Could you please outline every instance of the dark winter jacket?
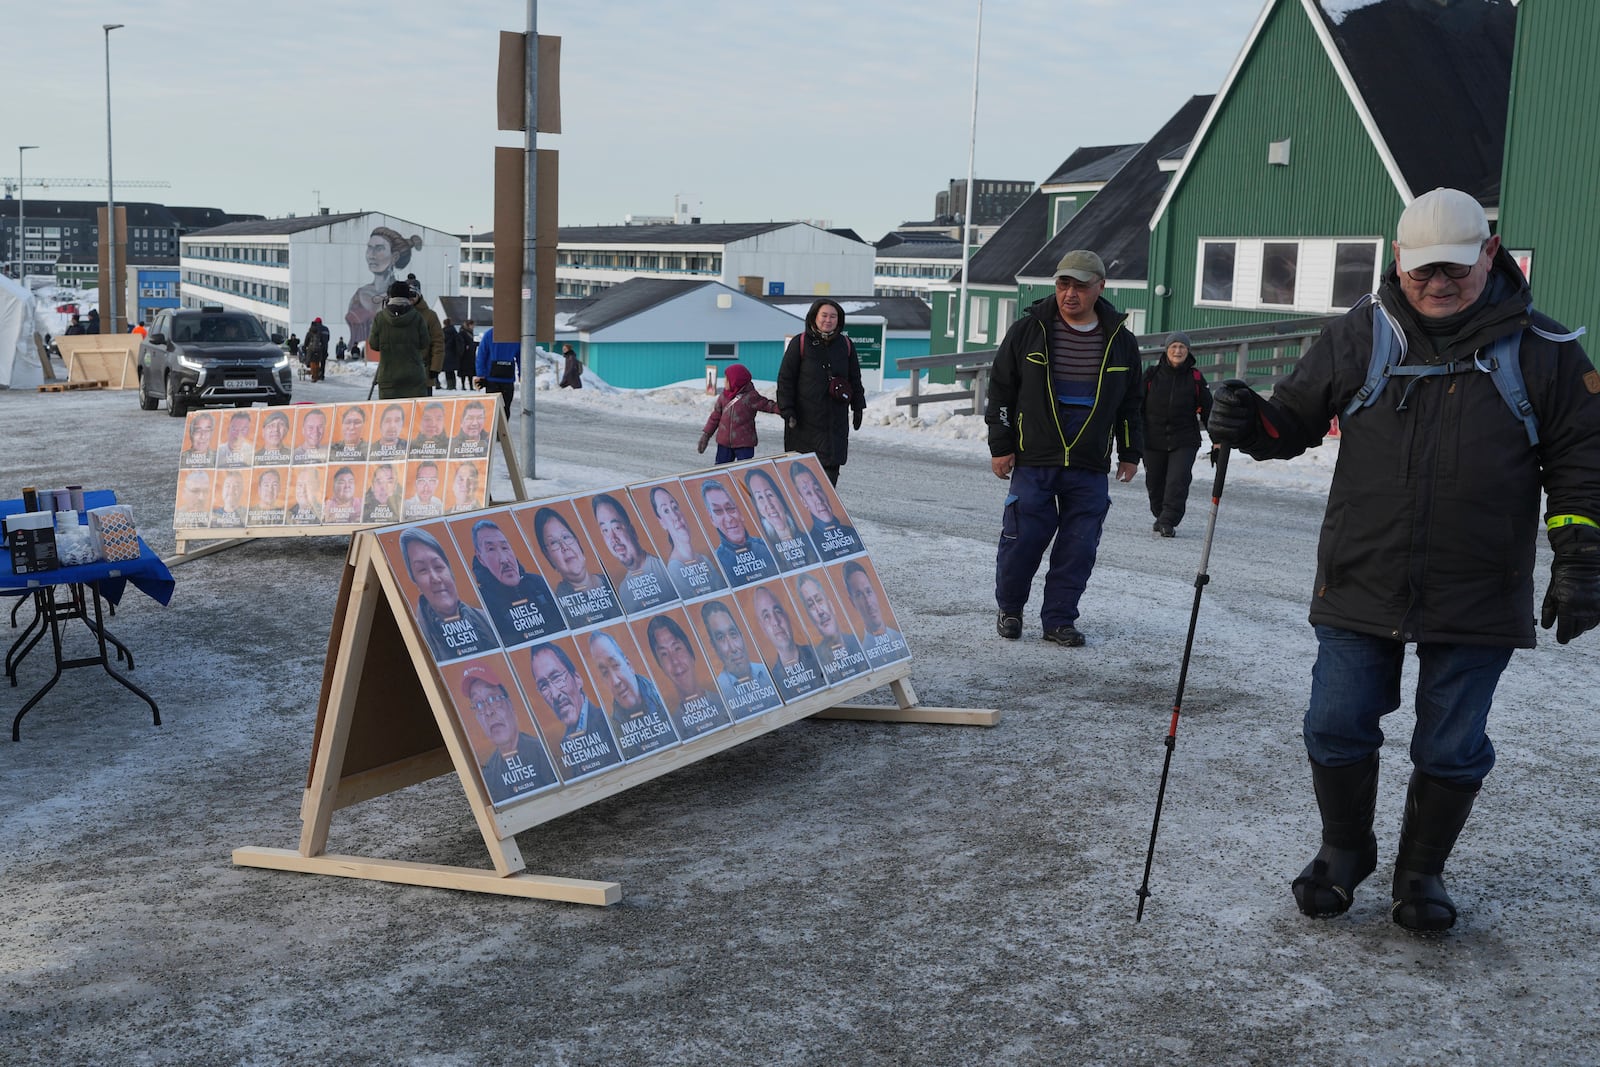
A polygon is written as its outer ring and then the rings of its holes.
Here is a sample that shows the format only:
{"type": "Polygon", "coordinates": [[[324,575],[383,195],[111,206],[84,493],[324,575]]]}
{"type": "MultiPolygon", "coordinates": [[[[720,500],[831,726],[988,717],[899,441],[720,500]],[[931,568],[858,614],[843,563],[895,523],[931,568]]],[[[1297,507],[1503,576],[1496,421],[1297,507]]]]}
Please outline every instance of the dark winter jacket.
{"type": "Polygon", "coordinates": [[[805,329],[791,340],[781,361],[777,380],[776,403],[786,422],[784,449],[792,453],[815,452],[824,468],[846,464],[852,411],[863,411],[865,401],[859,361],[852,345],[844,334],[844,309],[831,299],[814,301],[806,317],[805,329]],[[835,333],[826,339],[814,329],[817,310],[824,305],[832,305],[840,317],[835,333]],[[829,393],[830,376],[845,378],[851,396],[848,402],[837,401],[829,393]]]}
{"type": "Polygon", "coordinates": [[[427,396],[428,377],[429,335],[422,317],[414,307],[407,307],[398,316],[387,306],[377,313],[372,323],[368,345],[381,353],[374,380],[383,391],[384,399],[427,396]]]}
{"type": "Polygon", "coordinates": [[[1176,368],[1161,354],[1143,374],[1145,451],[1170,451],[1180,448],[1197,448],[1200,444],[1200,429],[1208,420],[1212,402],[1210,390],[1191,353],[1176,368]]]}
{"type": "Polygon", "coordinates": [[[569,348],[563,352],[562,372],[558,384],[561,388],[582,389],[582,366],[575,353],[569,348]]]}
{"type": "Polygon", "coordinates": [[[307,334],[303,342],[304,347],[308,355],[325,359],[327,355],[331,336],[329,328],[324,324],[313,322],[308,328],[307,334]]]}
{"type": "Polygon", "coordinates": [[[1135,337],[1126,325],[1126,317],[1101,296],[1095,307],[1106,341],[1097,390],[1087,421],[1069,441],[1059,421],[1057,396],[1051,378],[1049,343],[1052,320],[1061,314],[1052,295],[1036,303],[1005,333],[991,370],[985,420],[989,427],[989,447],[992,456],[1014,455],[1017,466],[1060,466],[1104,472],[1109,471],[1113,442],[1120,462],[1139,463],[1143,453],[1143,427],[1139,353],[1135,337]]]}
{"type": "Polygon", "coordinates": [[[429,344],[427,352],[427,363],[430,374],[436,374],[442,371],[444,363],[444,341],[442,325],[438,315],[427,304],[424,298],[417,295],[415,305],[425,324],[429,338],[429,344]]]}
{"type": "Polygon", "coordinates": [[[487,328],[477,346],[475,372],[477,377],[492,383],[502,384],[516,381],[520,373],[520,339],[502,343],[495,340],[493,327],[487,328]],[[494,373],[495,364],[510,364],[510,373],[494,373]]]}
{"type": "MultiPolygon", "coordinates": [[[[1475,371],[1418,378],[1396,380],[1370,405],[1346,417],[1340,413],[1365,381],[1371,349],[1373,305],[1368,302],[1329,326],[1275,391],[1266,411],[1279,433],[1250,451],[1258,458],[1288,458],[1320,444],[1331,418],[1340,414],[1340,451],[1322,527],[1310,621],[1398,640],[1533,647],[1533,577],[1541,488],[1548,494],[1548,515],[1600,516],[1600,379],[1578,342],[1552,342],[1525,328],[1519,351],[1524,382],[1538,422],[1539,443],[1535,448],[1487,374],[1475,371]]],[[[1435,363],[1469,358],[1506,334],[1531,326],[1562,334],[1563,328],[1532,310],[1529,290],[1513,260],[1502,250],[1497,257],[1483,298],[1450,339],[1426,339],[1390,267],[1378,296],[1407,336],[1407,362],[1435,363]]]]}
{"type": "Polygon", "coordinates": [[[754,447],[759,442],[754,420],[758,412],[776,413],[779,409],[775,402],[759,393],[747,375],[742,385],[731,397],[725,391],[719,395],[702,431],[703,437],[715,433],[717,444],[730,448],[754,447]]]}
{"type": "Polygon", "coordinates": [[[469,329],[462,327],[457,329],[460,335],[460,349],[457,367],[457,375],[469,379],[475,375],[478,340],[469,329]]]}
{"type": "Polygon", "coordinates": [[[507,587],[474,556],[471,564],[474,581],[483,598],[484,608],[496,627],[502,641],[507,647],[563,630],[565,625],[549,586],[543,577],[520,568],[519,582],[513,587],[507,587]]]}

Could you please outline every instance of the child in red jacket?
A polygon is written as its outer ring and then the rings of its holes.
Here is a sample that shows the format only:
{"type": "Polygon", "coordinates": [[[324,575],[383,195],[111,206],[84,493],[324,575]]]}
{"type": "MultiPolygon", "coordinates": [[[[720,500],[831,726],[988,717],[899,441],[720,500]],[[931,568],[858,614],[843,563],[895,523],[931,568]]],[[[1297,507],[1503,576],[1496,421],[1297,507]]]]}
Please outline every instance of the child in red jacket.
{"type": "Polygon", "coordinates": [[[738,362],[727,367],[725,390],[718,396],[713,410],[703,428],[696,451],[703,453],[715,431],[717,443],[716,463],[720,465],[753,457],[757,440],[755,417],[757,412],[777,413],[778,409],[774,401],[763,396],[754,388],[749,370],[738,362]]]}

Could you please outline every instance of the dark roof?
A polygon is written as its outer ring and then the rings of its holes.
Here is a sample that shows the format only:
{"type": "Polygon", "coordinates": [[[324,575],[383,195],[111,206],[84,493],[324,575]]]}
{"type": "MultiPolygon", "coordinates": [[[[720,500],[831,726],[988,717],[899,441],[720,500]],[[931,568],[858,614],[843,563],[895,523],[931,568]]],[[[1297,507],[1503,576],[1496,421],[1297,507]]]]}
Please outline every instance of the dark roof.
{"type": "Polygon", "coordinates": [[[273,236],[301,232],[361,217],[370,212],[354,212],[350,213],[290,217],[273,219],[257,219],[227,223],[185,236],[273,236]]]}
{"type": "Polygon", "coordinates": [[[638,226],[611,226],[561,227],[558,238],[561,243],[589,245],[622,244],[650,245],[693,244],[727,244],[792,226],[806,224],[791,222],[697,224],[657,224],[638,226]]]}
{"type": "Polygon", "coordinates": [[[827,232],[860,243],[867,243],[851,228],[846,227],[842,228],[828,228],[827,232]]]}
{"type": "Polygon", "coordinates": [[[962,246],[960,242],[951,241],[934,243],[926,242],[906,242],[886,247],[878,247],[877,258],[884,259],[948,259],[959,260],[962,255],[962,246]]]}
{"type": "MultiPolygon", "coordinates": [[[[593,302],[572,317],[570,327],[577,330],[594,331],[634,316],[650,308],[704,286],[720,284],[712,281],[646,278],[633,278],[605,290],[596,296],[593,302]]],[[[655,227],[630,227],[630,229],[651,229],[655,227]]],[[[676,227],[690,230],[695,227],[676,227]]]]}
{"type": "Polygon", "coordinates": [[[168,209],[183,229],[190,230],[209,228],[227,223],[260,220],[264,219],[265,215],[244,213],[229,213],[216,208],[179,206],[169,206],[168,209]]]}
{"type": "MultiPolygon", "coordinates": [[[[1048,194],[1035,190],[982,245],[974,251],[967,265],[968,284],[1014,286],[1017,273],[1038,248],[1043,235],[1047,233],[1050,198],[1048,194]]],[[[949,284],[960,284],[962,271],[957,269],[949,280],[949,284]]]]}
{"type": "MultiPolygon", "coordinates": [[[[889,330],[922,332],[931,329],[931,309],[922,299],[912,296],[899,296],[893,297],[830,295],[826,298],[854,308],[846,313],[847,321],[856,316],[882,316],[889,330]]],[[[787,295],[759,297],[763,302],[803,318],[816,297],[787,295]]]]}
{"type": "Polygon", "coordinates": [[[1079,147],[1043,184],[1048,185],[1070,184],[1109,181],[1143,145],[1136,144],[1079,147]]]}
{"type": "Polygon", "coordinates": [[[1146,279],[1150,239],[1148,224],[1172,176],[1159,168],[1159,160],[1176,147],[1191,141],[1214,98],[1211,94],[1192,97],[1065,226],[1018,272],[1021,277],[1053,277],[1055,266],[1066,251],[1078,248],[1093,249],[1103,258],[1109,279],[1146,279]]]}
{"type": "MultiPolygon", "coordinates": [[[[87,220],[92,225],[97,223],[97,211],[106,207],[106,201],[59,200],[28,197],[23,208],[30,219],[40,216],[52,216],[87,220]]],[[[125,211],[128,225],[176,227],[178,222],[165,205],[148,202],[128,201],[118,199],[115,205],[125,211]]]]}
{"type": "Polygon", "coordinates": [[[1510,0],[1379,0],[1332,19],[1324,10],[1321,16],[1384,140],[1413,195],[1442,186],[1458,188],[1490,204],[1497,204],[1506,129],[1511,69],[1517,14],[1510,0]]]}
{"type": "Polygon", "coordinates": [[[945,234],[913,230],[909,231],[897,230],[887,234],[874,245],[880,252],[903,245],[936,246],[947,245],[959,247],[960,241],[945,234]]]}

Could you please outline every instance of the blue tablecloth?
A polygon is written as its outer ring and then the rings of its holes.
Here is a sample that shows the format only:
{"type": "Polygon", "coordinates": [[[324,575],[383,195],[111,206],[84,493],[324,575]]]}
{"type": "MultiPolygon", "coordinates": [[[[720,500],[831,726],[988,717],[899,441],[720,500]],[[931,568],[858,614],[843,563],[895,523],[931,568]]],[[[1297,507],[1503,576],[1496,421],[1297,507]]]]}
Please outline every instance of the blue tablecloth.
{"type": "MultiPolygon", "coordinates": [[[[9,550],[0,554],[0,590],[21,592],[45,586],[96,582],[102,596],[114,605],[119,603],[128,582],[164,606],[169,603],[175,588],[175,582],[169,570],[140,538],[140,557],[135,560],[96,563],[63,567],[33,574],[18,575],[12,571],[9,550]]],[[[116,503],[115,491],[99,490],[85,493],[85,508],[90,509],[116,503]]],[[[23,500],[19,499],[0,501],[0,517],[25,511],[23,500]]]]}

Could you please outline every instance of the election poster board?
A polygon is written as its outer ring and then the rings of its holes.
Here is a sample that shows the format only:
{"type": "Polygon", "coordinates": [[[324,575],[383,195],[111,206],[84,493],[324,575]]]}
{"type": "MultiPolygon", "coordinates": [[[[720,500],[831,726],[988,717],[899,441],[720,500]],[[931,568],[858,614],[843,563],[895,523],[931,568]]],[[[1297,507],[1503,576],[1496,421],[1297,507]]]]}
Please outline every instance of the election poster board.
{"type": "Polygon", "coordinates": [[[498,452],[510,477],[515,499],[526,499],[522,479],[498,402],[493,397],[443,396],[397,400],[194,411],[186,417],[173,518],[179,558],[190,554],[188,543],[201,540],[231,543],[250,538],[348,534],[356,529],[477,511],[489,505],[490,463],[498,452]],[[207,480],[206,500],[200,503],[200,474],[207,480]],[[232,481],[222,472],[239,472],[232,481]]]}
{"type": "MultiPolygon", "coordinates": [[[[988,709],[924,708],[909,685],[911,653],[863,543],[836,496],[805,486],[818,503],[814,514],[791,493],[793,478],[824,477],[814,458],[786,456],[648,482],[357,531],[335,611],[298,849],[236,849],[240,864],[604,904],[620,898],[616,884],[525,875],[515,834],[807,716],[993,725],[999,713],[988,709]],[[333,810],[454,770],[494,863],[494,871],[325,855],[333,810]],[[888,685],[893,706],[850,704],[851,698],[888,685]],[[814,529],[845,553],[830,561],[815,548],[814,529]]],[[[230,471],[199,469],[214,496],[230,471]]]]}

